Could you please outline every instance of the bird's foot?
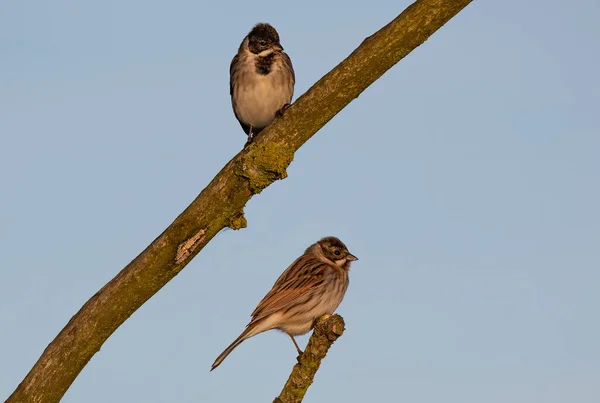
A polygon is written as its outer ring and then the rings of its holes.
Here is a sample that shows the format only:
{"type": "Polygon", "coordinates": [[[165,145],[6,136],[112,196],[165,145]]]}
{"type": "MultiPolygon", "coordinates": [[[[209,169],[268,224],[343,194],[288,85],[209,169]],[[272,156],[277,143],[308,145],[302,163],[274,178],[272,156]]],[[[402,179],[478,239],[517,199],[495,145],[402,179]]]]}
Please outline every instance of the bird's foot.
{"type": "MultiPolygon", "coordinates": [[[[296,344],[296,347],[298,354],[297,358],[296,358],[298,363],[300,363],[301,357],[302,357],[304,353],[296,344]]],[[[295,340],[293,341],[295,342],[295,340]]],[[[295,344],[297,343],[293,343],[295,344]]]]}
{"type": "Polygon", "coordinates": [[[247,141],[245,145],[246,146],[250,144],[253,140],[254,138],[253,127],[254,129],[253,125],[250,125],[249,131],[248,134],[247,141]]]}
{"type": "Polygon", "coordinates": [[[282,117],[285,112],[291,105],[289,103],[285,103],[276,113],[276,117],[282,117]]]}
{"type": "Polygon", "coordinates": [[[294,345],[298,353],[299,354],[297,358],[298,362],[299,362],[302,355],[303,355],[303,351],[301,350],[296,342],[294,337],[290,334],[288,334],[293,342],[294,345]]]}

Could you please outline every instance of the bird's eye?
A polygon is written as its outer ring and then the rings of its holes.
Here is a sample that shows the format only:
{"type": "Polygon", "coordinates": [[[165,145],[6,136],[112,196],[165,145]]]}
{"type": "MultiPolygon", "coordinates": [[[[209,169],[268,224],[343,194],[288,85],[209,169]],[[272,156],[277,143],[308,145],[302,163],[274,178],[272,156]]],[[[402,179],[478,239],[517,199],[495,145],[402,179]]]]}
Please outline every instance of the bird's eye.
{"type": "Polygon", "coordinates": [[[259,43],[261,46],[266,46],[267,44],[266,40],[260,40],[259,43]]]}
{"type": "Polygon", "coordinates": [[[333,253],[337,256],[340,256],[341,254],[342,253],[338,250],[337,250],[333,253]]]}

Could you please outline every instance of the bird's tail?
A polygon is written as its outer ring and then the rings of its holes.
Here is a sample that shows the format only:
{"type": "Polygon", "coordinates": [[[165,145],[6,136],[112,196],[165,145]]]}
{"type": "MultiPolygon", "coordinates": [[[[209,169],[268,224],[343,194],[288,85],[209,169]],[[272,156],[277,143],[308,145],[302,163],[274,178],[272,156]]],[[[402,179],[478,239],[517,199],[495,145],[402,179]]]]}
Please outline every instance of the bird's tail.
{"type": "Polygon", "coordinates": [[[232,342],[216,359],[212,365],[210,372],[211,371],[218,367],[233,350],[240,344],[245,340],[255,335],[264,331],[257,328],[256,323],[253,323],[248,326],[237,339],[232,342]]]}

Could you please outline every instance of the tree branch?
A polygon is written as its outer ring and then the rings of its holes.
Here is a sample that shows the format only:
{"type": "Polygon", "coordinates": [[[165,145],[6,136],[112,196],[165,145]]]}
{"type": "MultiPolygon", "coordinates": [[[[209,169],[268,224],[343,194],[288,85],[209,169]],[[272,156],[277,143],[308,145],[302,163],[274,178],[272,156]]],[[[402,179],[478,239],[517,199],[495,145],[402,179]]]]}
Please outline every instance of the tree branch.
{"type": "Polygon", "coordinates": [[[326,355],[331,346],[343,333],[345,329],[345,324],[343,318],[337,315],[324,315],[315,321],[314,331],[303,353],[299,358],[299,362],[295,365],[289,378],[279,396],[275,399],[273,403],[301,403],[308,388],[313,382],[314,377],[320,366],[321,361],[326,355]]]}
{"type": "Polygon", "coordinates": [[[283,117],[278,119],[258,136],[254,142],[236,155],[169,227],[115,277],[86,302],[45,350],[34,366],[6,402],[54,403],[59,401],[82,369],[112,333],[146,301],[182,270],[197,253],[223,228],[241,229],[247,225],[243,209],[248,200],[276,180],[287,177],[286,169],[293,159],[294,152],[340,111],[386,71],[418,46],[468,4],[472,0],[418,0],[394,20],[363,42],[354,52],[320,80],[288,109],[283,117]]]}

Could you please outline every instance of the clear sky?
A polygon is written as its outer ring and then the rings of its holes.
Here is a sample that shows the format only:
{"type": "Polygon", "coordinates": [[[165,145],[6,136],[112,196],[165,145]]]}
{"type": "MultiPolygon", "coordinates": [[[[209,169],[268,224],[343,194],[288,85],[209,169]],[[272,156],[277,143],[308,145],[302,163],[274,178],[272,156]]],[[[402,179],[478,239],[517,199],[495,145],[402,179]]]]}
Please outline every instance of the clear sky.
{"type": "MultiPolygon", "coordinates": [[[[360,260],[352,266],[350,288],[340,308],[348,329],[327,356],[304,401],[447,403],[600,402],[600,210],[600,3],[596,0],[475,1],[341,112],[297,153],[286,180],[275,183],[247,204],[248,229],[221,232],[188,267],[122,325],[84,369],[65,396],[63,402],[270,402],[279,393],[297,357],[288,336],[271,331],[244,342],[216,371],[208,373],[214,358],[244,329],[255,306],[283,270],[310,244],[327,235],[339,236],[360,260]]],[[[228,66],[242,38],[257,21],[273,23],[296,69],[298,97],[370,35],[408,7],[409,1],[364,2],[328,1],[275,2],[121,1],[84,2],[59,0],[0,2],[0,366],[0,399],[10,395],[49,343],[83,304],[170,224],[246,141],[232,113],[228,90],[228,66]]]]}

